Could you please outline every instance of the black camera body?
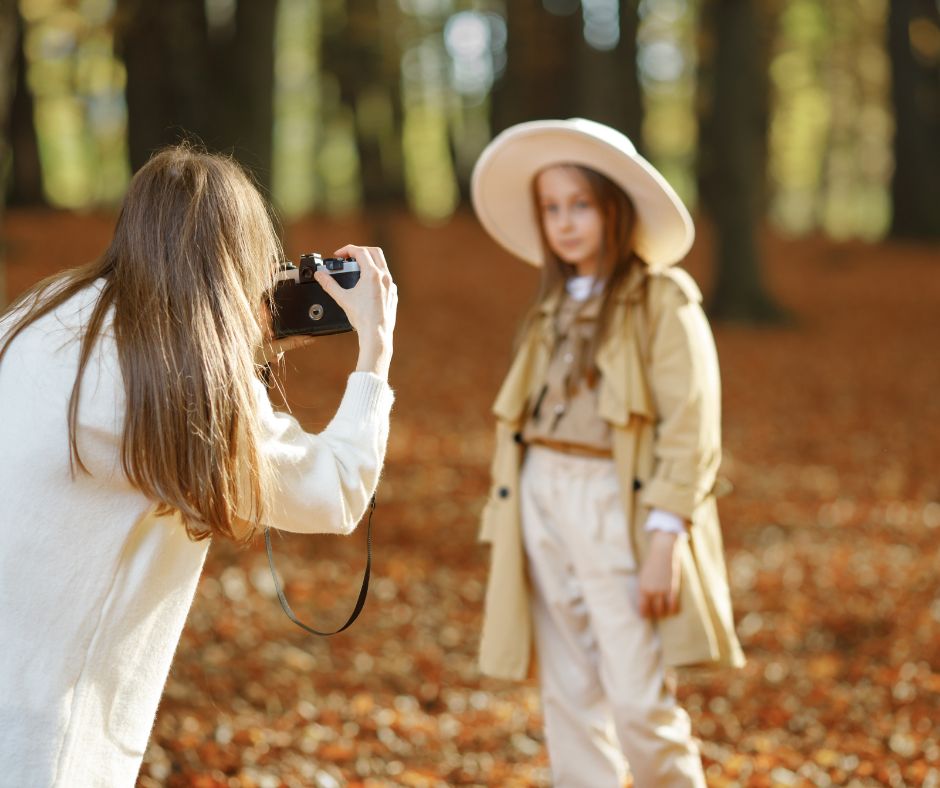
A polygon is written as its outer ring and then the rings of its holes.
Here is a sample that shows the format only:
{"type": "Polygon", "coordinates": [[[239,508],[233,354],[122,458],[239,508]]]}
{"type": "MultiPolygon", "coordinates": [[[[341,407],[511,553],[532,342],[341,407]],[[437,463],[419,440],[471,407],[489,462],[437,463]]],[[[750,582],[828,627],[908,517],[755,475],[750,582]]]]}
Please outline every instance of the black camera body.
{"type": "Polygon", "coordinates": [[[273,337],[279,339],[295,335],[308,335],[317,336],[335,334],[351,331],[352,327],[342,309],[324,290],[314,277],[315,272],[321,268],[327,271],[339,285],[350,290],[360,279],[360,267],[353,258],[323,258],[317,253],[301,255],[298,267],[288,261],[282,267],[271,295],[271,308],[273,319],[273,337]]]}

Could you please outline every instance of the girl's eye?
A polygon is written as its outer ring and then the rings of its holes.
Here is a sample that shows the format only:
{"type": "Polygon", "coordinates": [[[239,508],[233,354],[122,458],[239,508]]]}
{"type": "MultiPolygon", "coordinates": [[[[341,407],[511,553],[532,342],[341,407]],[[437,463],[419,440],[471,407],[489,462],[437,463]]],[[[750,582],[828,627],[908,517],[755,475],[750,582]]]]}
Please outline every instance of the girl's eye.
{"type": "Polygon", "coordinates": [[[584,200],[577,200],[574,205],[576,209],[583,210],[588,208],[592,206],[588,201],[584,200]]]}
{"type": "Polygon", "coordinates": [[[558,206],[553,204],[543,205],[543,211],[546,213],[556,213],[558,210],[558,206]]]}

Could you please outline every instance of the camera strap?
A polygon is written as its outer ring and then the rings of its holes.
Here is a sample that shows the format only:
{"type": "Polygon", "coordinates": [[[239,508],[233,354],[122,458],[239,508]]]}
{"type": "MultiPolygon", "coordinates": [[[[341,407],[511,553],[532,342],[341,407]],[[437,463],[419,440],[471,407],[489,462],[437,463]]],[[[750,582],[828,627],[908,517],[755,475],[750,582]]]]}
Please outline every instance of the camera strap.
{"type": "Polygon", "coordinates": [[[299,620],[292,610],[282,589],[275,570],[270,533],[270,529],[266,527],[264,531],[265,544],[269,564],[278,598],[281,606],[288,618],[299,627],[308,632],[320,636],[328,636],[337,634],[350,627],[360,614],[366,601],[370,577],[372,556],[372,518],[375,507],[375,497],[373,496],[369,505],[369,514],[367,528],[367,559],[362,583],[357,601],[353,610],[347,621],[339,628],[333,631],[321,631],[305,624],[299,620]]]}

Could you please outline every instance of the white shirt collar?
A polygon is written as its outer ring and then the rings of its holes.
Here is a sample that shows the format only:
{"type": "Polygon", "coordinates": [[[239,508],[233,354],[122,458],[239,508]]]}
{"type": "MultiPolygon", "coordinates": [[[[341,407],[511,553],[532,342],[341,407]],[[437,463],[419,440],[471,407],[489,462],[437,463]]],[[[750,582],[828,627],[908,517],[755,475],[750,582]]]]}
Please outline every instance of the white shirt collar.
{"type": "Polygon", "coordinates": [[[567,292],[572,299],[576,301],[584,301],[600,290],[601,282],[595,279],[595,277],[590,275],[572,276],[566,280],[566,288],[567,292]]]}

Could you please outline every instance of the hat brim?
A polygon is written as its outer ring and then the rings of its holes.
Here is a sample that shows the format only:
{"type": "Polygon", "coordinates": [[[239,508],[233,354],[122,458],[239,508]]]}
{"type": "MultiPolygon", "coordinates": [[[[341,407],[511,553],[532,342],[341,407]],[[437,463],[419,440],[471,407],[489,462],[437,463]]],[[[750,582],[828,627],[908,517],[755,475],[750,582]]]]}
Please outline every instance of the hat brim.
{"type": "Polygon", "coordinates": [[[546,167],[563,164],[581,165],[601,173],[620,187],[631,197],[637,212],[637,223],[634,246],[636,253],[654,269],[662,269],[679,261],[687,254],[694,240],[694,225],[687,209],[670,185],[656,169],[637,153],[627,137],[601,124],[581,119],[532,121],[513,126],[495,137],[481,154],[475,166],[471,181],[471,199],[478,218],[486,231],[503,247],[526,262],[538,266],[544,265],[544,255],[532,193],[533,179],[546,167]]]}

